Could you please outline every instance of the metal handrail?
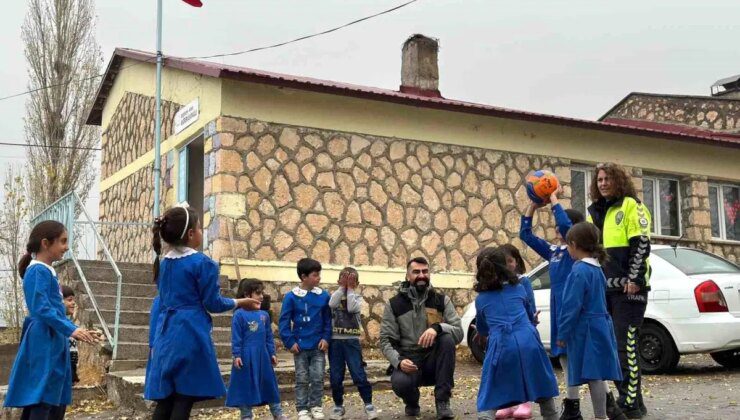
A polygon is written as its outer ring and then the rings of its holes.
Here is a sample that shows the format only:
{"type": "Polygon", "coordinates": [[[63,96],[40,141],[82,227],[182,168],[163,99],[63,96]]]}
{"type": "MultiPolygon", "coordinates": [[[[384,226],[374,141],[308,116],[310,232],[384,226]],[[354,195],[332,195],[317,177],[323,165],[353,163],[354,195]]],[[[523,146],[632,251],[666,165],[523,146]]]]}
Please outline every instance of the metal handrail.
{"type": "Polygon", "coordinates": [[[64,224],[69,236],[69,243],[74,245],[74,224],[89,224],[101,246],[104,255],[110,264],[116,277],[117,286],[116,299],[114,333],[111,335],[108,325],[101,313],[93,293],[71,246],[67,256],[74,264],[106,337],[113,348],[112,358],[115,360],[117,356],[120,320],[122,289],[122,275],[109,250],[95,226],[96,222],[92,220],[76,192],[70,191],[43,210],[31,220],[32,226],[43,220],[56,220],[64,224]],[[82,214],[87,220],[75,221],[75,207],[78,203],[82,214]]]}

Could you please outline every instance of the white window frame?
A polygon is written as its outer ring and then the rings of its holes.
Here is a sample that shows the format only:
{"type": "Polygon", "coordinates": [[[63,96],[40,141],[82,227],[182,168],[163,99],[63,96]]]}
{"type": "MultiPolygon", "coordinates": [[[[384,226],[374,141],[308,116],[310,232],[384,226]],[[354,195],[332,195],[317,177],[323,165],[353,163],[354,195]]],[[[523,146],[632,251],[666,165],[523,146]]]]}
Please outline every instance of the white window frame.
{"type": "MultiPolygon", "coordinates": [[[[718,209],[719,227],[720,237],[711,236],[714,239],[726,240],[734,242],[738,242],[737,240],[727,239],[726,230],[726,222],[724,209],[723,205],[724,201],[724,193],[722,187],[740,188],[740,185],[724,183],[711,182],[707,185],[710,187],[715,187],[717,190],[717,203],[718,209]]],[[[710,201],[712,197],[708,197],[710,201]]]]}
{"type": "MultiPolygon", "coordinates": [[[[651,234],[657,236],[676,238],[680,238],[683,233],[682,212],[682,205],[681,182],[677,177],[648,175],[643,175],[642,180],[649,180],[654,183],[653,192],[653,202],[655,206],[651,215],[652,219],[652,225],[651,234]],[[677,183],[677,196],[678,230],[678,235],[666,235],[657,230],[662,226],[660,207],[661,203],[659,193],[659,180],[668,181],[673,181],[677,183]]],[[[643,186],[643,198],[644,196],[644,184],[643,186]]]]}
{"type": "MultiPolygon", "coordinates": [[[[584,189],[584,206],[585,204],[584,213],[584,217],[587,217],[588,208],[591,202],[590,189],[592,181],[593,173],[593,169],[588,167],[582,166],[577,165],[570,168],[571,172],[580,172],[584,174],[584,189]]],[[[572,182],[571,185],[571,202],[572,204],[573,193],[572,182]]],[[[571,181],[572,179],[572,173],[571,175],[571,181]]]]}

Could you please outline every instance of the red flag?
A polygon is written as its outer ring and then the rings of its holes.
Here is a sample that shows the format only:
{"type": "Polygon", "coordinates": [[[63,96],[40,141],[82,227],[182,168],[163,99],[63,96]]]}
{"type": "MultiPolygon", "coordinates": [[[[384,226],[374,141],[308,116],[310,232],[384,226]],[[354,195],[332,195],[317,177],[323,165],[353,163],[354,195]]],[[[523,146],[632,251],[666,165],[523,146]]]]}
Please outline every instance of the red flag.
{"type": "Polygon", "coordinates": [[[199,0],[182,0],[186,3],[192,6],[197,7],[202,7],[202,2],[199,0]]]}

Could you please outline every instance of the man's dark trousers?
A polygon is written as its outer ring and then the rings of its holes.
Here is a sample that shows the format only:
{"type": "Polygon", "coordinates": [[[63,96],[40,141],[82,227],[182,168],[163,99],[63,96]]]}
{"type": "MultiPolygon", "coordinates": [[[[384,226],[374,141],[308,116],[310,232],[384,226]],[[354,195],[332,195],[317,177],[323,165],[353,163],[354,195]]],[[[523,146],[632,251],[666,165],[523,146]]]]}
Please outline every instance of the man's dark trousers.
{"type": "Polygon", "coordinates": [[[404,403],[410,407],[419,407],[420,391],[419,386],[435,386],[434,393],[436,401],[449,401],[454,383],[455,357],[455,341],[450,334],[445,333],[438,335],[430,353],[422,360],[412,360],[420,370],[413,373],[405,373],[400,368],[396,368],[391,376],[392,389],[397,396],[403,399],[404,403]]]}

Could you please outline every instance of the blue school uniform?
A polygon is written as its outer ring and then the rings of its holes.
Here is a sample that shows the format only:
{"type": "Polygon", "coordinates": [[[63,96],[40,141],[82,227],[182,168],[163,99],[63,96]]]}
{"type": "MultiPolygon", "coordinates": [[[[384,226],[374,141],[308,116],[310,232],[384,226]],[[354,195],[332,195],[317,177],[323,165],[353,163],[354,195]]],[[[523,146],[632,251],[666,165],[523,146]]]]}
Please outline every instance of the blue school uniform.
{"type": "Polygon", "coordinates": [[[68,339],[78,327],[67,319],[61,291],[54,268],[36,260],[32,260],[23,278],[23,289],[29,314],[24,321],[21,342],[12,369],[4,405],[8,407],[24,407],[41,403],[58,406],[71,404],[72,374],[68,339]]]}
{"type": "Polygon", "coordinates": [[[480,386],[477,401],[478,412],[502,408],[529,401],[558,396],[558,389],[556,379],[549,359],[527,314],[526,293],[522,285],[505,284],[502,290],[480,292],[475,302],[477,310],[476,323],[478,334],[489,337],[485,359],[483,365],[480,386]]]}
{"type": "Polygon", "coordinates": [[[209,312],[224,312],[236,308],[235,300],[220,296],[218,265],[213,260],[191,248],[179,248],[169,252],[161,262],[158,282],[159,314],[153,313],[152,318],[156,317],[156,326],[144,394],[147,400],[164,399],[174,393],[202,399],[220,398],[226,391],[218,365],[214,345],[211,338],[212,322],[209,312]]]}
{"type": "Polygon", "coordinates": [[[592,380],[622,380],[615,335],[611,319],[607,311],[605,293],[606,279],[598,262],[591,257],[575,263],[567,282],[564,295],[563,306],[561,310],[558,340],[566,342],[568,354],[568,386],[576,386],[592,380]]]}
{"type": "Polygon", "coordinates": [[[147,358],[147,362],[145,372],[145,383],[149,383],[149,376],[151,372],[151,357],[153,345],[156,333],[157,325],[160,312],[159,296],[156,296],[153,300],[152,305],[150,310],[149,333],[149,350],[147,358]]]}
{"type": "Polygon", "coordinates": [[[520,284],[524,287],[527,298],[526,302],[527,310],[527,314],[530,320],[530,321],[534,323],[536,311],[536,304],[534,292],[529,277],[523,275],[519,275],[520,284]]]}
{"type": "MultiPolygon", "coordinates": [[[[556,340],[558,333],[558,315],[563,302],[562,298],[567,278],[571,271],[574,261],[568,253],[565,245],[560,246],[551,244],[535,235],[532,231],[532,218],[523,216],[521,220],[520,237],[525,243],[544,259],[549,261],[550,285],[550,334],[551,342],[550,353],[554,356],[566,354],[566,350],[556,345],[556,340]]],[[[561,204],[558,204],[552,207],[559,233],[564,239],[572,224],[561,204]]]]}
{"type": "Polygon", "coordinates": [[[296,287],[289,292],[284,297],[279,320],[279,333],[284,346],[289,350],[296,342],[302,350],[310,350],[317,349],[320,340],[325,339],[327,343],[331,340],[332,330],[331,324],[332,320],[331,310],[328,304],[330,297],[327,292],[318,287],[313,288],[310,292],[296,287]]]}
{"type": "Polygon", "coordinates": [[[226,406],[233,407],[247,406],[251,407],[280,402],[280,398],[276,376],[270,358],[276,354],[274,340],[269,315],[264,311],[248,311],[240,309],[235,312],[232,322],[232,353],[234,358],[240,357],[243,364],[242,368],[232,367],[229,387],[226,400],[226,406]]]}

